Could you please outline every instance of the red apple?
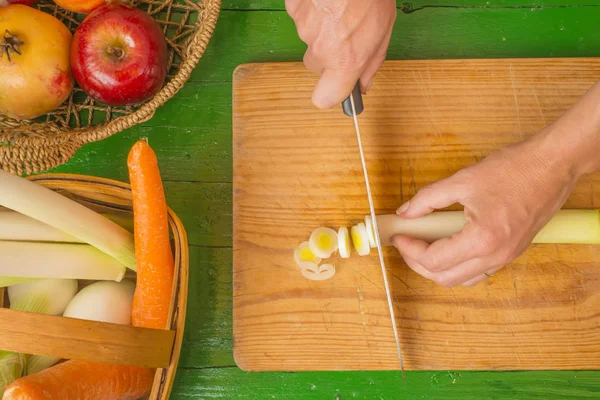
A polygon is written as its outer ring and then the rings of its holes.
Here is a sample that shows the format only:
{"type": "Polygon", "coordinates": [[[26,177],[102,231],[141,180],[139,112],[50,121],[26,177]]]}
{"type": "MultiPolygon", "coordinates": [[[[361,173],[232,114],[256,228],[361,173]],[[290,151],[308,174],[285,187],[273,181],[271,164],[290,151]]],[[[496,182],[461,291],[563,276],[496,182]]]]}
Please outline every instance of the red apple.
{"type": "Polygon", "coordinates": [[[123,5],[109,4],[95,10],[83,21],[74,34],[71,50],[71,65],[75,79],[83,90],[96,101],[111,106],[121,106],[139,104],[153,97],[163,86],[167,72],[167,45],[161,29],[157,22],[142,10],[123,5]]]}

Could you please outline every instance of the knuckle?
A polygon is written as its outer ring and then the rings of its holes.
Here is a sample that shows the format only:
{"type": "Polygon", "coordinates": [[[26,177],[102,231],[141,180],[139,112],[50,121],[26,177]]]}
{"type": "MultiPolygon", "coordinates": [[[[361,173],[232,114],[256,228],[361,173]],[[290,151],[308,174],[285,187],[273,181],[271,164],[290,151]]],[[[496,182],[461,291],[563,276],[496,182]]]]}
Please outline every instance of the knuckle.
{"type": "Polygon", "coordinates": [[[431,272],[439,272],[442,268],[440,258],[434,255],[432,256],[430,255],[425,258],[421,261],[421,265],[426,269],[431,272]]]}

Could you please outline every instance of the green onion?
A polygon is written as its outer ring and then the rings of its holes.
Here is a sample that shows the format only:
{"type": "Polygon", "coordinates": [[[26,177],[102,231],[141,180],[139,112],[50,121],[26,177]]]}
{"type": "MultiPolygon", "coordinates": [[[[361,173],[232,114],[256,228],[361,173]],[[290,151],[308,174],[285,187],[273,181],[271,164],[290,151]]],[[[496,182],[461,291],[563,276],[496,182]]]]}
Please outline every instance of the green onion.
{"type": "Polygon", "coordinates": [[[80,240],[93,246],[116,259],[123,265],[135,271],[136,265],[133,234],[101,215],[82,205],[34,182],[0,170],[0,205],[19,212],[62,231],[80,240]]]}

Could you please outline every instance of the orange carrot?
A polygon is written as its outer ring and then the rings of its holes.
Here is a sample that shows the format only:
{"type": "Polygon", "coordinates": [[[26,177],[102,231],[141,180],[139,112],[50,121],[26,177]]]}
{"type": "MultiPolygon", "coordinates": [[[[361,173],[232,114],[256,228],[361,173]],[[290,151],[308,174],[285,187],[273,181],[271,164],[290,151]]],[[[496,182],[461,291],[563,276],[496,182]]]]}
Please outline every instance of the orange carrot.
{"type": "Polygon", "coordinates": [[[118,366],[71,360],[54,366],[33,375],[20,378],[7,387],[2,400],[73,400],[77,399],[96,400],[136,400],[148,395],[154,379],[154,370],[145,368],[118,366]]]}
{"type": "Polygon", "coordinates": [[[145,140],[140,140],[131,149],[128,158],[128,165],[133,201],[135,252],[137,264],[137,280],[133,303],[132,316],[132,324],[136,326],[159,329],[167,329],[167,323],[173,282],[174,264],[169,235],[168,217],[164,191],[156,156],[154,152],[145,140]]]}

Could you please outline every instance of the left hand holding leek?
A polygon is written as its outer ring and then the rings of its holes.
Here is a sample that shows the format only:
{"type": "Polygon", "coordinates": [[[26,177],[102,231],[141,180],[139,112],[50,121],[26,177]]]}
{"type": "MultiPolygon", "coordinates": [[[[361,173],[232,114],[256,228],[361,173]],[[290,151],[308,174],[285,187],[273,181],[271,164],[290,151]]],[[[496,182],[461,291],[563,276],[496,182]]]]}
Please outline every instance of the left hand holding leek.
{"type": "Polygon", "coordinates": [[[394,235],[393,242],[411,269],[447,288],[458,285],[472,286],[484,280],[523,253],[537,234],[565,203],[580,177],[600,168],[600,160],[596,154],[600,146],[600,82],[560,119],[529,140],[501,149],[479,163],[462,170],[450,177],[422,188],[409,202],[404,204],[397,212],[404,218],[416,218],[457,203],[463,205],[467,222],[462,231],[429,244],[423,241],[402,235],[394,235]]]}

